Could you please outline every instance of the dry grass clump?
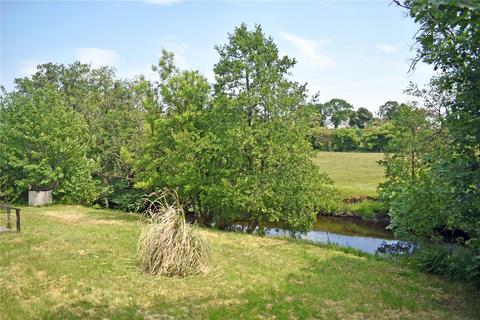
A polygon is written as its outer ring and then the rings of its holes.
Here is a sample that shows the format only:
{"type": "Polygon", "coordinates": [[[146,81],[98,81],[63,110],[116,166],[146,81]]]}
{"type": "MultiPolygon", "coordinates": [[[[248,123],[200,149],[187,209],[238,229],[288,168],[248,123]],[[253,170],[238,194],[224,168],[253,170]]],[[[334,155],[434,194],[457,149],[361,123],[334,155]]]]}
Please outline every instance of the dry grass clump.
{"type": "Polygon", "coordinates": [[[141,260],[142,267],[144,271],[155,275],[174,276],[186,276],[198,274],[205,271],[208,255],[208,245],[205,239],[196,231],[195,227],[186,223],[184,210],[180,203],[176,192],[166,190],[159,194],[155,192],[148,197],[150,204],[145,212],[146,218],[142,224],[142,228],[138,244],[138,250],[141,260]]]}

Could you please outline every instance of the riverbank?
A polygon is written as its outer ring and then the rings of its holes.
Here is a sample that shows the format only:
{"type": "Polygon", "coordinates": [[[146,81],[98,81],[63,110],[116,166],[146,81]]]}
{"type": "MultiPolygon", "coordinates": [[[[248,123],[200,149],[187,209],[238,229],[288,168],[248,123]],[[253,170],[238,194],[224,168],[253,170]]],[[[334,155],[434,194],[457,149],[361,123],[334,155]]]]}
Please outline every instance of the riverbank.
{"type": "Polygon", "coordinates": [[[387,225],[389,221],[388,211],[385,205],[380,200],[372,198],[361,198],[357,201],[350,201],[350,198],[344,199],[341,198],[337,199],[333,199],[327,210],[323,210],[317,215],[326,217],[330,216],[337,217],[345,217],[358,218],[367,221],[374,221],[385,222],[387,225]]]}
{"type": "Polygon", "coordinates": [[[97,210],[74,206],[55,206],[46,208],[22,208],[23,230],[21,234],[0,234],[0,319],[63,318],[80,318],[159,319],[168,318],[223,319],[227,318],[264,319],[282,318],[371,319],[475,319],[480,312],[479,294],[461,284],[448,282],[372,256],[296,240],[264,238],[238,233],[202,230],[212,248],[208,273],[202,276],[178,279],[152,277],[141,272],[136,254],[136,245],[139,231],[137,215],[107,210],[97,210]]]}

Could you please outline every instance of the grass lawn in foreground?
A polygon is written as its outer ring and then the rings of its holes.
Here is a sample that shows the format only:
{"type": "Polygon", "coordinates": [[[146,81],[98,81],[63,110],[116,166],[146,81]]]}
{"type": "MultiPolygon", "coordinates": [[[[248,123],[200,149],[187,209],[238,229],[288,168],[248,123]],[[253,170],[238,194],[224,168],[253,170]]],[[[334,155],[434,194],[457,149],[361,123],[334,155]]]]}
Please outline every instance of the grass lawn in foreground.
{"type": "Polygon", "coordinates": [[[212,249],[209,274],[184,279],[149,276],[140,270],[136,250],[139,228],[137,215],[72,206],[54,206],[43,208],[22,208],[23,230],[20,234],[0,234],[0,319],[85,319],[89,318],[128,319],[323,319],[477,319],[480,312],[480,295],[461,284],[453,284],[431,276],[369,256],[362,256],[295,240],[263,238],[242,234],[203,230],[212,249]]]}
{"type": "Polygon", "coordinates": [[[319,166],[320,170],[328,175],[334,182],[339,191],[346,197],[373,196],[377,195],[376,189],[379,183],[384,182],[384,172],[383,167],[376,162],[383,158],[383,153],[338,152],[319,152],[313,160],[319,166]]]}

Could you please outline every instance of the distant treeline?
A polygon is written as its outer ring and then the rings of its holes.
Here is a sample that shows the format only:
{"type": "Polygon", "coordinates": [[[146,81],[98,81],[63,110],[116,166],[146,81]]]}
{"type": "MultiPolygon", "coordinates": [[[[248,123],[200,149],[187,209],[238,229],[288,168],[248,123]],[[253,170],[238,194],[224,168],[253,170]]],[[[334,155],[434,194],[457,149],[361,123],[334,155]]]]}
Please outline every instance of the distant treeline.
{"type": "Polygon", "coordinates": [[[325,127],[319,127],[311,128],[309,132],[309,139],[314,149],[324,151],[353,151],[376,152],[383,152],[394,134],[394,126],[390,123],[384,123],[362,129],[358,128],[342,128],[332,129],[325,127]]]}
{"type": "MultiPolygon", "coordinates": [[[[395,134],[395,127],[392,121],[400,108],[410,107],[402,103],[402,104],[395,101],[388,101],[379,108],[378,117],[375,117],[368,109],[361,107],[355,111],[350,103],[342,99],[333,99],[323,104],[313,102],[305,107],[305,111],[308,116],[310,129],[309,130],[308,139],[315,150],[328,151],[352,151],[375,152],[383,152],[387,147],[392,138],[395,134]]],[[[413,95],[414,91],[418,89],[413,83],[407,92],[413,95]]]]}

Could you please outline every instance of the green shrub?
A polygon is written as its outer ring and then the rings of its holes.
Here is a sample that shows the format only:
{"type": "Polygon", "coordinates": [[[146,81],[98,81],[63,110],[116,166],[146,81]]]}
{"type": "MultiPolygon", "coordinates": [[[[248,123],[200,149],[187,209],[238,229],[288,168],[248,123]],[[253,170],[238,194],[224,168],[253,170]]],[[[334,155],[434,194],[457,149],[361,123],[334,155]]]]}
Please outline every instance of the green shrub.
{"type": "Polygon", "coordinates": [[[392,122],[388,122],[380,126],[368,128],[364,129],[363,133],[361,137],[361,143],[363,150],[373,152],[380,152],[384,150],[393,136],[393,132],[394,128],[392,122]]]}
{"type": "Polygon", "coordinates": [[[325,127],[315,127],[310,129],[309,133],[308,138],[314,150],[330,151],[331,149],[332,130],[325,127]]]}
{"type": "Polygon", "coordinates": [[[341,196],[332,192],[331,196],[329,197],[322,198],[319,203],[318,210],[322,215],[334,215],[337,213],[342,211],[342,200],[341,196]]]}
{"type": "Polygon", "coordinates": [[[335,151],[351,151],[359,149],[359,138],[355,129],[345,128],[341,128],[339,129],[333,130],[331,140],[332,149],[335,151]]]}
{"type": "Polygon", "coordinates": [[[412,258],[414,266],[422,271],[443,276],[450,280],[460,281],[464,281],[480,289],[480,254],[468,248],[455,245],[428,245],[426,246],[421,246],[414,254],[412,258]]]}
{"type": "Polygon", "coordinates": [[[142,198],[144,191],[134,188],[134,186],[127,181],[123,179],[110,179],[108,186],[101,194],[96,203],[106,208],[116,209],[129,212],[137,212],[145,210],[145,204],[142,198]]]}

